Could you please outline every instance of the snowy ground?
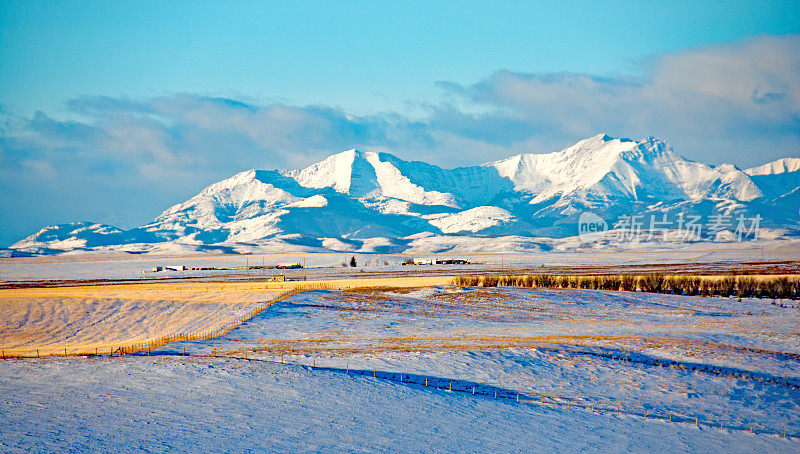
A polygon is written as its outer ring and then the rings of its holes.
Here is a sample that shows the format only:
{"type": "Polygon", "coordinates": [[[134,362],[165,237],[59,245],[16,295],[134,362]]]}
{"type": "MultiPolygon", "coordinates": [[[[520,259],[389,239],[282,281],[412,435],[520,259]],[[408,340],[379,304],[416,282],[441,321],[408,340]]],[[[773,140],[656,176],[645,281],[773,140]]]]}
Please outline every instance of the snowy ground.
{"type": "Polygon", "coordinates": [[[541,452],[564,451],[789,452],[798,450],[798,440],[674,422],[624,414],[592,412],[589,408],[559,406],[477,394],[327,370],[311,370],[301,366],[240,359],[191,357],[178,361],[169,357],[127,357],[115,358],[28,360],[4,363],[0,373],[0,450],[7,452],[96,451],[145,451],[236,452],[250,450],[278,452],[354,451],[415,452],[541,452]]]}
{"type": "Polygon", "coordinates": [[[0,369],[0,426],[2,451],[137,450],[237,451],[258,448],[276,451],[542,451],[562,450],[640,451],[790,452],[800,450],[800,310],[766,301],[582,290],[511,289],[470,289],[440,287],[396,290],[367,289],[306,292],[274,305],[221,338],[199,342],[175,342],[144,356],[5,361],[0,369]]]}
{"type": "Polygon", "coordinates": [[[269,275],[276,274],[313,279],[339,279],[346,273],[447,273],[455,272],[478,274],[506,269],[507,274],[515,270],[546,271],[555,267],[583,268],[590,267],[618,267],[652,265],[681,266],[683,271],[701,270],[709,264],[726,264],[750,271],[763,269],[758,264],[800,262],[800,248],[795,244],[790,248],[760,249],[752,245],[708,244],[697,249],[613,252],[555,252],[498,254],[460,252],[392,254],[314,253],[295,253],[244,255],[202,254],[161,256],[152,254],[136,255],[90,253],[21,258],[0,258],[0,283],[31,281],[122,279],[141,281],[156,279],[212,278],[217,279],[262,279],[269,275]],[[157,266],[181,265],[191,268],[243,268],[247,266],[273,266],[285,263],[300,263],[309,268],[301,270],[200,270],[148,272],[157,266]],[[413,257],[424,259],[468,259],[474,264],[463,266],[444,265],[438,266],[400,266],[403,261],[413,257]],[[340,266],[352,256],[356,257],[359,266],[354,270],[340,266]]]}

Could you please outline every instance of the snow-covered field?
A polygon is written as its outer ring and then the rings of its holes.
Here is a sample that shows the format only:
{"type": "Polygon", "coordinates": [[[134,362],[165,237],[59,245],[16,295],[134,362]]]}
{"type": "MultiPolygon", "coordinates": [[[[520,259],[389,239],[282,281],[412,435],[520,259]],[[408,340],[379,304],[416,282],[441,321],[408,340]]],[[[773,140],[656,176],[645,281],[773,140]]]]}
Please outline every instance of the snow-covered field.
{"type": "MultiPolygon", "coordinates": [[[[500,268],[573,267],[603,267],[649,265],[679,265],[683,267],[717,263],[737,264],[745,262],[751,271],[754,264],[772,262],[800,261],[800,246],[792,242],[792,248],[758,249],[737,248],[733,245],[710,245],[700,249],[612,252],[477,253],[452,251],[459,239],[453,238],[454,243],[446,247],[450,252],[433,254],[424,252],[400,254],[316,253],[292,253],[245,255],[201,254],[161,256],[157,255],[134,255],[87,253],[82,254],[19,258],[0,258],[0,282],[70,280],[121,279],[143,281],[157,279],[198,278],[209,277],[233,279],[257,279],[267,275],[277,274],[337,277],[337,273],[356,271],[390,273],[422,272],[459,270],[478,274],[500,268]],[[301,263],[308,268],[303,270],[203,270],[167,271],[156,273],[146,272],[157,266],[181,265],[191,268],[243,268],[247,266],[273,266],[285,263],[301,263]],[[400,266],[403,261],[414,257],[424,259],[436,258],[440,259],[457,258],[470,260],[473,265],[461,266],[400,266]],[[354,255],[357,259],[358,267],[354,270],[340,266],[354,255]]],[[[492,239],[481,239],[484,244],[492,239]]],[[[496,250],[507,250],[501,246],[496,250]]]]}
{"type": "Polygon", "coordinates": [[[632,451],[790,452],[798,450],[798,440],[755,434],[740,430],[685,424],[624,414],[594,412],[586,408],[547,405],[455,391],[361,375],[258,361],[221,358],[120,357],[116,358],[7,361],[0,370],[0,446],[4,452],[102,451],[141,451],[238,452],[251,450],[274,452],[342,452],[346,451],[419,452],[475,452],[632,451]]]}
{"type": "Polygon", "coordinates": [[[745,300],[582,290],[433,288],[324,290],[303,293],[274,305],[222,337],[208,341],[170,343],[148,356],[7,360],[0,369],[0,444],[4,451],[137,450],[239,451],[249,449],[277,451],[568,451],[797,452],[800,448],[800,313],[794,301],[745,300]]]}

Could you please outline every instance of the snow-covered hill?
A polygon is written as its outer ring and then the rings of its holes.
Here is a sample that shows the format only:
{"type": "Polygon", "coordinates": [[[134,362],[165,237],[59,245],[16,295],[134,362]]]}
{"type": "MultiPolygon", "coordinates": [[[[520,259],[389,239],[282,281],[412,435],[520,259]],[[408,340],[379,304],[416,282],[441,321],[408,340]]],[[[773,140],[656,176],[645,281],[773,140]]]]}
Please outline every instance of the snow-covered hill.
{"type": "MultiPolygon", "coordinates": [[[[718,216],[730,216],[721,230],[735,231],[734,218],[760,219],[760,226],[772,229],[773,235],[794,235],[800,226],[800,158],[787,158],[743,171],[730,164],[713,166],[681,158],[668,144],[653,137],[638,141],[614,138],[601,134],[550,154],[523,154],[477,166],[448,169],[417,161],[405,161],[391,154],[347,150],[301,170],[249,170],[214,184],[187,201],[167,209],[151,223],[128,231],[91,223],[70,224],[48,227],[10,247],[17,252],[49,253],[73,250],[119,250],[146,251],[159,249],[246,251],[302,249],[307,250],[358,250],[364,252],[397,252],[408,249],[419,250],[423,243],[433,251],[448,247],[456,236],[460,245],[472,237],[479,244],[503,245],[497,238],[539,238],[538,244],[573,244],[578,231],[577,221],[582,211],[592,211],[611,224],[636,214],[646,221],[658,218],[662,228],[680,228],[686,216],[699,216],[704,223],[718,216]]],[[[703,234],[689,239],[703,241],[703,234]]]]}

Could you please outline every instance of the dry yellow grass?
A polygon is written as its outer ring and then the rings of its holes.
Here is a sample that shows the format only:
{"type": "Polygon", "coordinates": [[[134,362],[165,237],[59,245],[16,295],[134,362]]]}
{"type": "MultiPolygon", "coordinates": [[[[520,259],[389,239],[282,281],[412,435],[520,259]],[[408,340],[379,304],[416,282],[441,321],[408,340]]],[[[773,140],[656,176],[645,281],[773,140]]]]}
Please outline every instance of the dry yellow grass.
{"type": "Polygon", "coordinates": [[[340,289],[381,286],[408,287],[446,284],[452,277],[437,277],[393,279],[350,279],[346,280],[261,283],[159,283],[36,288],[0,289],[0,348],[10,355],[22,355],[78,353],[107,352],[111,349],[152,342],[164,337],[182,335],[195,335],[219,331],[262,305],[293,289],[335,288],[340,289]]]}
{"type": "Polygon", "coordinates": [[[155,292],[143,292],[138,296],[135,291],[119,292],[94,292],[90,295],[82,295],[12,296],[0,295],[0,345],[7,354],[58,354],[82,352],[89,353],[96,349],[106,353],[111,349],[154,341],[162,337],[180,334],[193,334],[216,331],[259,306],[259,303],[272,300],[283,292],[278,289],[246,292],[169,292],[160,296],[155,292]]]}
{"type": "Polygon", "coordinates": [[[29,297],[34,296],[61,296],[65,297],[104,296],[129,296],[158,295],[159,299],[166,295],[183,295],[188,292],[192,293],[214,291],[224,292],[228,294],[261,290],[287,290],[297,288],[320,288],[343,289],[371,287],[389,287],[396,288],[419,287],[446,285],[452,280],[454,276],[428,276],[430,277],[378,278],[269,282],[257,282],[235,283],[223,282],[163,283],[121,284],[58,287],[39,287],[0,289],[0,297],[17,296],[29,297]]]}

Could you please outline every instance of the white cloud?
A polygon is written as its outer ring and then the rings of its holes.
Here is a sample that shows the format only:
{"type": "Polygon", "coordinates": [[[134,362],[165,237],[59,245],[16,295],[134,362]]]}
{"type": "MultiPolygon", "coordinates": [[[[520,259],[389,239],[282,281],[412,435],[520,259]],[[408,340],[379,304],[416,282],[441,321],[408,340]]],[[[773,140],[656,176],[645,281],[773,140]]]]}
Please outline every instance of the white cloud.
{"type": "Polygon", "coordinates": [[[728,161],[745,166],[768,159],[798,154],[800,148],[800,35],[762,37],[742,42],[659,56],[649,67],[646,75],[641,77],[619,76],[604,77],[576,73],[530,74],[499,71],[486,80],[471,86],[443,85],[446,89],[481,105],[505,112],[508,118],[527,122],[536,133],[532,136],[562,138],[566,142],[602,131],[611,135],[639,137],[653,135],[669,140],[678,152],[692,159],[715,162],[728,161]]]}

